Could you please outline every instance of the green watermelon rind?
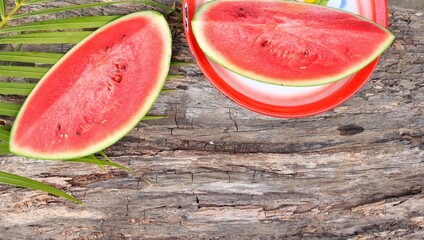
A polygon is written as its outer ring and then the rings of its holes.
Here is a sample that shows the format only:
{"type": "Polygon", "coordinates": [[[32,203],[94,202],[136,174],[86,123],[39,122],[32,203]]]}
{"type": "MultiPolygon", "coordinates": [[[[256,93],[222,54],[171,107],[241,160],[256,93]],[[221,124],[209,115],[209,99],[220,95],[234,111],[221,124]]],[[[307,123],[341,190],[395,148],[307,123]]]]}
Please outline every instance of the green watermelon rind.
{"type": "Polygon", "coordinates": [[[53,159],[64,160],[87,156],[94,154],[114,144],[131,131],[142,119],[150,109],[159,95],[166,81],[170,66],[172,51],[172,38],[169,26],[163,15],[155,11],[141,11],[121,17],[101,27],[91,34],[86,38],[76,45],[59,60],[44,76],[35,87],[27,98],[18,114],[12,127],[9,145],[9,151],[19,156],[41,159],[53,159]],[[157,81],[157,86],[150,96],[146,99],[145,104],[140,108],[138,112],[134,113],[133,117],[126,122],[122,123],[122,127],[116,130],[105,139],[79,151],[73,149],[66,152],[54,153],[47,153],[39,151],[35,151],[19,146],[15,144],[15,132],[19,125],[21,114],[27,106],[27,104],[37,89],[42,87],[43,81],[49,77],[50,73],[55,71],[66,59],[79,49],[85,42],[89,41],[92,37],[101,32],[106,31],[110,28],[128,19],[147,16],[154,20],[162,34],[165,43],[169,43],[164,46],[166,53],[167,53],[161,66],[159,77],[154,81],[157,81]]]}
{"type": "MultiPolygon", "coordinates": [[[[209,45],[201,33],[203,24],[201,20],[198,19],[205,10],[206,12],[210,6],[224,2],[235,1],[233,0],[222,0],[218,1],[214,0],[215,1],[210,1],[201,6],[197,11],[191,22],[193,34],[199,46],[209,59],[223,67],[231,71],[240,75],[257,81],[275,85],[297,87],[302,87],[317,86],[335,82],[350,76],[356,73],[368,65],[375,60],[390,47],[395,37],[390,31],[380,25],[361,16],[353,13],[338,9],[332,8],[332,10],[343,12],[354,16],[358,18],[369,22],[377,26],[388,34],[386,41],[382,42],[380,47],[376,49],[374,53],[367,59],[339,74],[332,77],[328,77],[319,79],[307,79],[301,80],[297,79],[293,81],[281,79],[271,78],[255,74],[254,72],[250,72],[245,69],[240,68],[235,64],[226,59],[226,57],[217,53],[220,52],[209,45]]],[[[280,1],[285,2],[284,0],[261,0],[263,1],[276,2],[280,1]]],[[[290,3],[303,5],[309,3],[295,2],[290,3]]],[[[331,8],[326,6],[316,5],[316,7],[327,8],[331,8]]],[[[248,0],[238,0],[248,2],[248,0]]]]}

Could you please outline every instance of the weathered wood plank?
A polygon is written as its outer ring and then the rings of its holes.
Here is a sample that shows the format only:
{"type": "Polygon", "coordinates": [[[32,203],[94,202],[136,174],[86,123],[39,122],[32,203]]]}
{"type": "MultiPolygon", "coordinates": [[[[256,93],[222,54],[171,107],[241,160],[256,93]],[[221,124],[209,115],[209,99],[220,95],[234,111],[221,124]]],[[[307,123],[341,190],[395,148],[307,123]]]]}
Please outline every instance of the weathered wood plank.
{"type": "MultiPolygon", "coordinates": [[[[93,166],[52,161],[36,161],[12,156],[0,158],[0,169],[52,183],[84,200],[84,207],[42,193],[0,185],[0,239],[190,239],[194,238],[251,239],[327,238],[358,239],[389,238],[419,239],[424,237],[424,115],[424,39],[423,35],[424,13],[392,7],[390,29],[396,34],[397,40],[383,56],[376,72],[363,89],[351,99],[336,109],[313,117],[301,119],[277,119],[253,113],[240,107],[217,92],[207,81],[196,66],[180,68],[174,71],[187,74],[187,78],[170,80],[165,87],[177,90],[161,95],[150,114],[167,115],[167,119],[142,122],[137,129],[106,151],[113,159],[134,169],[134,174],[114,169],[104,172],[93,166]],[[151,180],[151,185],[142,180],[142,176],[151,180]]],[[[192,61],[179,23],[170,18],[175,38],[174,59],[192,61]]]]}

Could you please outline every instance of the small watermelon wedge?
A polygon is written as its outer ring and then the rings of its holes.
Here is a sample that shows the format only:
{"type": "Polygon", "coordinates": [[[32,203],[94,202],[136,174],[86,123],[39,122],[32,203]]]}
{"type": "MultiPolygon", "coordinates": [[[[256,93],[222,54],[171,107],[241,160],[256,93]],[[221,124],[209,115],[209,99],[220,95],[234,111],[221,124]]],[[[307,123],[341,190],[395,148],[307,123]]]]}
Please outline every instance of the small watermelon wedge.
{"type": "Polygon", "coordinates": [[[171,53],[171,35],[169,27],[165,19],[160,13],[153,11],[143,11],[124,16],[100,28],[73,48],[56,64],[49,71],[39,82],[24,103],[13,125],[10,141],[10,151],[18,155],[43,159],[70,159],[86,156],[102,150],[116,142],[130,131],[146,114],[158,96],[166,80],[170,65],[171,53]]]}
{"type": "Polygon", "coordinates": [[[392,43],[394,36],[387,30],[381,26],[362,17],[347,12],[324,6],[297,2],[277,0],[221,0],[207,2],[198,9],[192,21],[192,30],[197,42],[204,53],[212,60],[231,71],[255,80],[273,84],[289,86],[311,86],[324,84],[342,79],[358,71],[369,64],[384,52],[392,43]]]}

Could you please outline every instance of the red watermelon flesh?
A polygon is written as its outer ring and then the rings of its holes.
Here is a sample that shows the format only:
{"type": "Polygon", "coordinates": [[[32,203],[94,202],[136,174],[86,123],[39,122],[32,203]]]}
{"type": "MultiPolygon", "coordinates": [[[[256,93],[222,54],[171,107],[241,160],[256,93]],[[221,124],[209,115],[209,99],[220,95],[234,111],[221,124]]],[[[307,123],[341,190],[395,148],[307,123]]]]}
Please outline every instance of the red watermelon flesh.
{"type": "Polygon", "coordinates": [[[95,153],[111,145],[131,130],[145,115],[159,94],[168,74],[171,54],[171,37],[168,25],[163,16],[156,12],[150,11],[146,11],[128,15],[110,23],[99,29],[65,55],[40,81],[29,96],[21,109],[13,126],[10,143],[10,150],[18,155],[40,158],[66,159],[80,157],[95,153]]]}
{"type": "Polygon", "coordinates": [[[384,28],[357,15],[327,7],[311,4],[273,0],[252,1],[222,0],[208,2],[198,10],[192,22],[192,29],[198,43],[201,48],[209,58],[226,68],[237,73],[256,80],[279,85],[300,86],[318,85],[338,80],[354,73],[367,65],[384,52],[392,43],[394,36],[384,28]]]}

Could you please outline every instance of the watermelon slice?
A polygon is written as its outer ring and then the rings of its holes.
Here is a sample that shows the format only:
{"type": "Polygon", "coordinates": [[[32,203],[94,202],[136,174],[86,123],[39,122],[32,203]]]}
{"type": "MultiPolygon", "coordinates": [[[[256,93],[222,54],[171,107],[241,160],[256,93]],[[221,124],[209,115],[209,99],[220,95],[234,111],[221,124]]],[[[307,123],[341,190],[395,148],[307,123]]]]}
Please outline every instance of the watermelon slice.
{"type": "Polygon", "coordinates": [[[323,6],[305,3],[274,0],[219,0],[205,3],[197,12],[192,21],[192,30],[199,45],[203,52],[211,59],[229,70],[252,79],[268,83],[289,86],[308,86],[319,85],[339,80],[348,76],[358,71],[373,61],[387,49],[394,39],[393,35],[383,27],[361,17],[347,12],[323,6]]]}
{"type": "Polygon", "coordinates": [[[10,151],[18,155],[46,159],[70,159],[90,155],[106,148],[114,143],[130,131],[143,117],[148,111],[158,96],[167,77],[170,65],[171,51],[171,35],[169,27],[164,17],[159,13],[152,11],[143,11],[122,17],[97,30],[67,53],[39,82],[26,100],[15,121],[12,129],[10,143],[10,151]]]}

